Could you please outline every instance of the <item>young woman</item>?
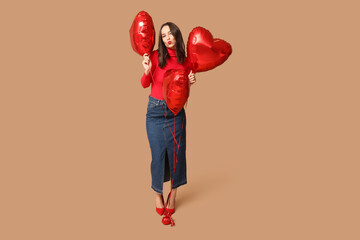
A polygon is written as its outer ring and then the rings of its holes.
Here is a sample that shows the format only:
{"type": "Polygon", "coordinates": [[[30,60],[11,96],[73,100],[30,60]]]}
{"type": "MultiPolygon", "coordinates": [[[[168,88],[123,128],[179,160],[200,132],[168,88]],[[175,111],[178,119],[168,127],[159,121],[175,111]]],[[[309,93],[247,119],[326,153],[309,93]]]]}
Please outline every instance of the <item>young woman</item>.
{"type": "Polygon", "coordinates": [[[141,79],[141,83],[144,88],[151,86],[151,91],[148,104],[146,118],[146,128],[152,156],[151,166],[152,188],[155,192],[156,211],[160,216],[166,211],[171,214],[175,212],[175,200],[178,187],[187,183],[186,170],[186,158],[185,154],[186,148],[186,117],[184,108],[175,116],[169,109],[164,100],[162,86],[165,72],[170,69],[184,69],[189,78],[190,85],[196,82],[195,74],[191,70],[190,65],[185,55],[185,46],[181,32],[174,23],[168,22],[161,26],[159,37],[158,50],[152,52],[149,57],[146,53],[142,63],[145,70],[144,74],[141,79]],[[163,182],[173,180],[172,190],[168,196],[167,202],[165,207],[163,196],[163,182]],[[173,174],[175,154],[177,158],[175,174],[173,174]],[[175,153],[174,152],[174,135],[176,139],[175,153]],[[175,134],[173,134],[175,124],[175,134]]]}

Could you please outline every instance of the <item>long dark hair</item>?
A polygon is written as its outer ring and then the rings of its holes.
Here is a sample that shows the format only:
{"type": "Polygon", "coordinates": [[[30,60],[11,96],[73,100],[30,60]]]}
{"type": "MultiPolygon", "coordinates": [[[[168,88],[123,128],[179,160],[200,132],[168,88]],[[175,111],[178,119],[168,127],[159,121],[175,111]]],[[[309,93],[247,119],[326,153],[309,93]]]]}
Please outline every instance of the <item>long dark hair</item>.
{"type": "Polygon", "coordinates": [[[177,61],[181,64],[184,62],[185,58],[185,46],[180,29],[173,23],[171,22],[166,22],[161,26],[159,35],[158,50],[158,57],[159,67],[162,68],[166,65],[166,61],[169,57],[169,55],[166,47],[162,39],[162,36],[161,31],[164,26],[169,26],[170,30],[174,37],[176,42],[175,47],[177,59],[177,61]]]}

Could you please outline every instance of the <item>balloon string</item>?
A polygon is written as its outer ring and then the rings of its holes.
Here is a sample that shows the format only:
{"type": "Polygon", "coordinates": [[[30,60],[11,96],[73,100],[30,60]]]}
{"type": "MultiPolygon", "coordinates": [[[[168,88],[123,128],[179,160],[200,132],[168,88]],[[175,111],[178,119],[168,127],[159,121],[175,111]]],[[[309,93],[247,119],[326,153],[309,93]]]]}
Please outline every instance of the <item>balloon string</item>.
{"type": "MultiPolygon", "coordinates": [[[[170,193],[168,199],[168,205],[170,205],[171,199],[170,201],[173,188],[173,184],[175,175],[175,172],[178,160],[178,154],[180,147],[181,139],[182,135],[182,131],[181,132],[179,139],[179,142],[176,141],[175,133],[176,127],[175,114],[174,117],[174,132],[172,132],[169,124],[167,120],[166,116],[163,105],[162,107],[164,115],[166,121],[170,131],[172,134],[174,141],[174,152],[173,169],[173,173],[171,183],[171,188],[170,193]],[[175,142],[178,147],[177,151],[176,151],[175,142]],[[174,153],[176,152],[176,154],[174,153]]],[[[176,225],[171,216],[171,213],[167,212],[166,211],[164,218],[169,218],[172,226],[176,225]]],[[[183,130],[185,117],[183,117],[182,125],[181,130],[182,130],[183,130]]]]}
{"type": "Polygon", "coordinates": [[[150,68],[150,73],[152,81],[152,84],[154,82],[153,75],[151,71],[151,70],[150,68]]]}
{"type": "MultiPolygon", "coordinates": [[[[183,131],[184,122],[185,118],[183,116],[182,128],[181,128],[183,131]]],[[[182,135],[181,133],[179,139],[179,143],[180,145],[182,135]]],[[[178,146],[177,154],[178,154],[179,148],[178,146]]],[[[176,162],[177,164],[177,159],[176,162]]]]}
{"type": "MultiPolygon", "coordinates": [[[[176,163],[177,161],[175,153],[175,145],[176,139],[174,135],[174,148],[173,153],[174,151],[173,166],[173,171],[171,184],[171,188],[168,201],[168,205],[170,206],[172,190],[173,190],[173,184],[175,175],[176,163]]],[[[171,213],[169,213],[168,212],[167,217],[170,218],[171,224],[171,226],[174,226],[175,224],[171,216],[171,213]]],[[[174,134],[175,132],[175,114],[174,116],[174,134]]],[[[179,147],[178,148],[179,150],[179,147]]]]}
{"type": "MultiPolygon", "coordinates": [[[[174,181],[175,171],[175,169],[177,165],[177,157],[180,146],[180,138],[179,141],[178,149],[176,152],[175,144],[175,140],[174,143],[174,158],[173,162],[174,168],[173,173],[173,177],[172,181],[174,181]]],[[[174,117],[174,134],[175,132],[175,125],[176,127],[175,120],[175,114],[174,117]]],[[[181,135],[180,136],[181,138],[181,135]]],[[[172,190],[172,187],[171,188],[172,190]]]]}
{"type": "MultiPolygon", "coordinates": [[[[179,138],[179,143],[176,139],[175,135],[172,131],[168,122],[166,116],[163,106],[162,107],[164,115],[165,118],[169,129],[172,135],[174,140],[174,144],[175,144],[175,142],[178,147],[177,151],[176,152],[177,155],[180,147],[180,146],[182,134],[182,131],[179,138]]],[[[184,122],[185,118],[183,116],[182,127],[181,129],[183,130],[184,122]]],[[[175,130],[175,115],[174,117],[174,132],[175,130]]],[[[177,164],[177,159],[176,162],[177,164]]]]}
{"type": "MultiPolygon", "coordinates": [[[[179,144],[176,140],[175,133],[175,114],[174,117],[174,132],[172,132],[169,124],[166,117],[165,111],[163,106],[162,104],[162,108],[166,122],[173,137],[174,141],[174,151],[173,170],[173,174],[171,182],[171,188],[170,193],[168,199],[168,205],[170,205],[171,199],[170,201],[172,192],[175,173],[177,162],[177,157],[180,147],[180,143],[182,135],[182,131],[181,132],[179,139],[179,144]],[[178,147],[178,148],[175,156],[175,149],[176,151],[175,142],[178,147]]],[[[164,215],[165,215],[164,218],[169,218],[171,225],[171,227],[175,226],[175,223],[171,215],[172,215],[171,213],[166,211],[164,215]]],[[[151,70],[150,71],[151,77],[153,83],[153,76],[151,70]]],[[[183,130],[184,121],[184,117],[183,116],[182,130],[183,130]]]]}
{"type": "Polygon", "coordinates": [[[191,85],[189,81],[188,85],[189,89],[189,94],[187,99],[185,103],[185,108],[187,108],[188,100],[189,102],[190,91],[191,87],[190,89],[191,85]]]}
{"type": "MultiPolygon", "coordinates": [[[[168,122],[169,121],[166,121],[166,122],[173,137],[173,138],[179,148],[179,143],[177,142],[175,137],[175,133],[173,133],[168,122]]],[[[163,112],[166,120],[168,120],[166,118],[165,110],[164,109],[162,105],[163,112]]]]}

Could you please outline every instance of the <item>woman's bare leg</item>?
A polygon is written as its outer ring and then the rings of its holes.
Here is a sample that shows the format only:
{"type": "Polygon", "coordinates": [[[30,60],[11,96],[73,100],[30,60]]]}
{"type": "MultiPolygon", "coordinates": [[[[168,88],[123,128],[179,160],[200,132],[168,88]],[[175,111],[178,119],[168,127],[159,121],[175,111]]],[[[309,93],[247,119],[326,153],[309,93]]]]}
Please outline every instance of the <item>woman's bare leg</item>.
{"type": "Polygon", "coordinates": [[[168,205],[166,207],[170,209],[176,208],[175,207],[175,201],[177,190],[177,188],[173,189],[172,189],[170,197],[171,198],[167,200],[168,205]]]}
{"type": "Polygon", "coordinates": [[[156,198],[156,207],[159,208],[164,208],[164,204],[163,195],[159,193],[155,192],[156,198]]]}

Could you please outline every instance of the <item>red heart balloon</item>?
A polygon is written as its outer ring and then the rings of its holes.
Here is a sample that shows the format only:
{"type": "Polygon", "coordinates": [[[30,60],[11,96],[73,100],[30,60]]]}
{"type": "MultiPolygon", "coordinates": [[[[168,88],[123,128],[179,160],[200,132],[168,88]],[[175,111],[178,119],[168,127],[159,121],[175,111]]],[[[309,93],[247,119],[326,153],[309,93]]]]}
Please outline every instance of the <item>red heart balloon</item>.
{"type": "Polygon", "coordinates": [[[232,48],[230,44],[223,40],[216,38],[214,39],[211,33],[207,29],[200,27],[195,27],[189,35],[187,46],[187,51],[189,60],[192,66],[193,72],[200,72],[210,70],[220,65],[225,62],[232,52],[232,48]]]}
{"type": "Polygon", "coordinates": [[[148,13],[144,11],[140,11],[135,17],[134,21],[133,22],[129,31],[130,35],[130,39],[133,50],[142,56],[146,53],[150,54],[154,46],[155,42],[155,31],[153,22],[151,17],[148,13]]]}
{"type": "Polygon", "coordinates": [[[187,75],[185,70],[181,69],[170,69],[172,70],[167,70],[164,76],[163,83],[163,95],[164,99],[167,104],[168,108],[176,115],[182,109],[188,98],[190,89],[189,84],[189,79],[187,75]]]}

